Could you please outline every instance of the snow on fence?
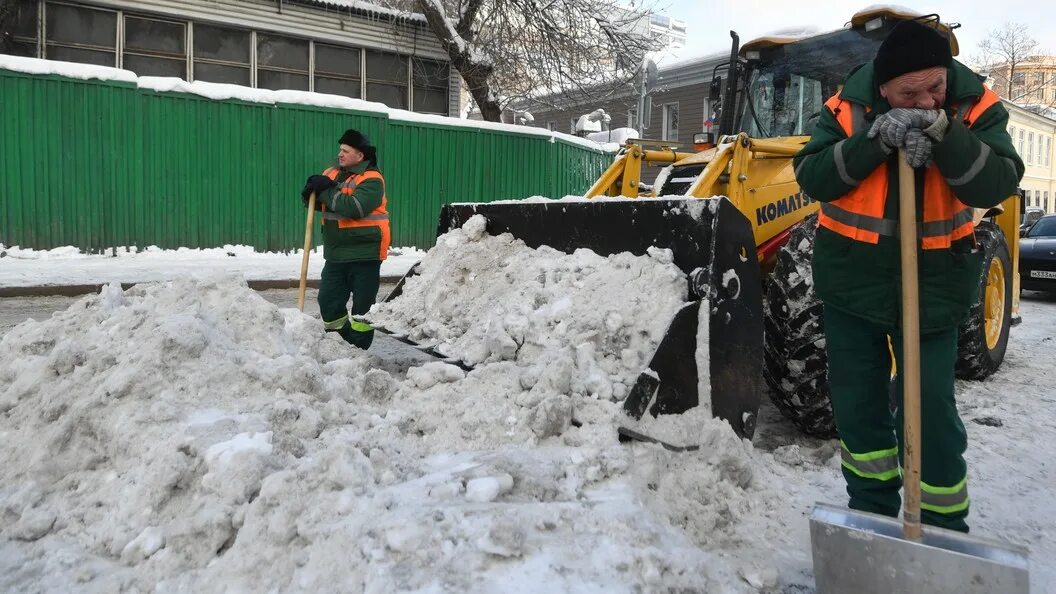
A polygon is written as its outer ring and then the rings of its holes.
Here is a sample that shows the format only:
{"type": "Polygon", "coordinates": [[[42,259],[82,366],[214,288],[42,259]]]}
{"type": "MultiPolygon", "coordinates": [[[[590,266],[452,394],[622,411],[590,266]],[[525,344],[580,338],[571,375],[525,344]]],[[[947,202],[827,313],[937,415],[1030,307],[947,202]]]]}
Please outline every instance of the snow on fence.
{"type": "Polygon", "coordinates": [[[303,246],[304,212],[298,195],[306,177],[333,162],[341,133],[348,128],[359,128],[377,145],[393,220],[394,245],[426,247],[433,245],[438,215],[442,203],[582,194],[613,158],[591,141],[541,129],[454,119],[395,110],[378,103],[318,93],[275,91],[167,78],[139,77],[126,70],[0,55],[0,197],[0,243],[38,249],[71,245],[90,252],[116,246],[203,247],[242,244],[270,251],[296,249],[303,246]]]}

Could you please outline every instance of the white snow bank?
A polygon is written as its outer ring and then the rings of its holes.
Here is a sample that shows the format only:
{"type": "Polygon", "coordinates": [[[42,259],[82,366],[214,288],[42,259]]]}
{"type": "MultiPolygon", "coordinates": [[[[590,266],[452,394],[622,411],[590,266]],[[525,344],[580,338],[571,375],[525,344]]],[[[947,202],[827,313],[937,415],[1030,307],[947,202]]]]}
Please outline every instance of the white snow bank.
{"type": "MultiPolygon", "coordinates": [[[[766,519],[786,504],[780,488],[791,471],[737,438],[726,423],[705,417],[682,416],[705,449],[680,456],[651,445],[624,447],[614,440],[619,405],[588,397],[588,385],[554,384],[537,403],[512,360],[486,364],[466,376],[446,365],[427,366],[405,379],[374,368],[370,354],[349,347],[306,315],[276,308],[230,277],[138,286],[125,292],[113,285],[42,322],[28,321],[7,332],[0,348],[0,589],[71,591],[403,591],[522,592],[583,590],[622,592],[679,590],[753,592],[775,585],[783,553],[763,553],[770,546],[797,552],[806,536],[766,519]]],[[[607,281],[591,271],[620,274],[638,263],[578,256],[557,265],[549,281],[590,294],[588,285],[607,281]]],[[[549,356],[559,373],[541,370],[540,385],[586,360],[579,349],[563,348],[549,356]]],[[[575,320],[557,321],[554,302],[538,322],[564,324],[571,345],[609,344],[595,337],[577,336],[575,320]]],[[[643,344],[607,311],[601,334],[643,344]]],[[[641,288],[627,282],[619,300],[642,307],[641,288]]],[[[816,458],[831,468],[833,447],[816,458]]],[[[634,333],[649,329],[649,324],[630,322],[634,333]]],[[[542,288],[525,290],[548,299],[542,288]]],[[[603,369],[592,373],[610,382],[603,369]]]]}
{"type": "MultiPolygon", "coordinates": [[[[248,281],[299,279],[303,250],[289,253],[257,252],[252,246],[230,245],[219,248],[182,248],[166,250],[151,246],[141,250],[134,248],[118,248],[102,254],[85,254],[72,245],[43,251],[0,245],[0,288],[20,287],[84,285],[165,281],[198,274],[232,273],[241,275],[248,281]]],[[[386,277],[400,277],[424,256],[425,252],[412,247],[406,248],[391,248],[388,258],[382,263],[381,274],[386,277]]],[[[319,280],[324,261],[321,248],[316,248],[310,256],[308,279],[319,280]]]]}
{"type": "Polygon", "coordinates": [[[188,82],[179,78],[139,76],[130,71],[84,64],[0,55],[0,69],[33,74],[53,74],[79,79],[95,79],[136,83],[139,88],[161,92],[181,92],[218,100],[236,100],[268,104],[287,103],[383,114],[394,120],[441,125],[451,127],[498,131],[546,137],[554,141],[559,140],[594,150],[607,151],[611,149],[588,140],[571,135],[539,128],[494,122],[474,121],[431,114],[424,114],[391,108],[379,103],[337,95],[293,90],[273,90],[202,81],[188,82]]]}
{"type": "Polygon", "coordinates": [[[30,74],[45,75],[55,75],[82,80],[88,80],[95,79],[99,80],[135,83],[137,79],[136,75],[131,71],[108,67],[86,64],[24,57],[0,54],[0,69],[30,74]]]}

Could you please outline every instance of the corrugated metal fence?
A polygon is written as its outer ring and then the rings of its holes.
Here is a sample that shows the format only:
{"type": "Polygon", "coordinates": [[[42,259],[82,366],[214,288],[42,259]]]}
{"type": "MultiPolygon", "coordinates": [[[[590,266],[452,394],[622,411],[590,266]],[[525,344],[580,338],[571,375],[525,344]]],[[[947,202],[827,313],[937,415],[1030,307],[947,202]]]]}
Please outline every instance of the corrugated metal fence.
{"type": "Polygon", "coordinates": [[[441,204],[583,193],[611,161],[610,154],[546,136],[389,119],[386,114],[285,104],[276,105],[229,100],[218,101],[184,93],[160,93],[121,82],[71,79],[50,75],[30,75],[0,69],[0,243],[38,249],[69,245],[96,252],[113,246],[208,247],[239,243],[274,252],[303,246],[304,212],[298,195],[306,177],[334,161],[338,136],[349,127],[365,132],[379,148],[379,163],[385,175],[393,224],[393,245],[432,247],[441,204]]]}

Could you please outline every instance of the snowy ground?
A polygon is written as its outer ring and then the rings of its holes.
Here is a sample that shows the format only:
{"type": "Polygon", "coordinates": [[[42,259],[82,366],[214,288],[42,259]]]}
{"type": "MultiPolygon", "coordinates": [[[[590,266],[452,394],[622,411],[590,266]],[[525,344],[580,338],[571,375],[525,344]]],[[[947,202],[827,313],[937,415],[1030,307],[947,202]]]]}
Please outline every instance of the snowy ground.
{"type": "MultiPolygon", "coordinates": [[[[102,254],[84,254],[74,247],[65,247],[48,250],[33,250],[0,244],[0,284],[1,288],[77,285],[101,285],[113,282],[127,283],[171,280],[206,271],[221,271],[240,274],[250,281],[299,279],[302,262],[303,250],[289,253],[261,253],[248,246],[226,246],[222,248],[163,250],[152,246],[141,250],[134,248],[117,248],[102,254]]],[[[424,252],[413,248],[393,248],[382,266],[382,276],[399,277],[424,256],[424,252]]],[[[319,279],[323,264],[322,249],[318,248],[310,255],[308,279],[319,279]]]]}
{"type": "MultiPolygon", "coordinates": [[[[316,318],[267,301],[234,276],[190,276],[121,291],[116,285],[77,301],[49,318],[18,324],[0,338],[0,591],[82,591],[647,592],[808,592],[812,590],[807,514],[815,501],[844,502],[836,443],[800,437],[771,415],[762,415],[754,442],[739,440],[725,423],[696,414],[666,418],[659,429],[691,435],[701,450],[676,454],[650,444],[620,445],[614,438],[625,375],[655,347],[655,319],[634,309],[657,299],[647,288],[678,285],[662,254],[637,258],[539,252],[515,267],[501,267],[494,259],[510,242],[495,244],[471,231],[454,239],[461,260],[438,262],[432,290],[408,286],[408,299],[428,299],[413,327],[480,363],[472,373],[434,362],[404,371],[327,335],[316,318]],[[624,277],[620,300],[606,299],[598,284],[624,277]],[[500,314],[484,316],[465,295],[493,303],[500,314]]],[[[1056,394],[1050,377],[1056,328],[1056,298],[1028,293],[1002,371],[984,383],[958,383],[960,408],[968,429],[973,531],[1030,547],[1032,592],[1056,592],[1056,478],[1047,445],[1056,442],[1056,394]]],[[[416,310],[394,304],[385,311],[410,317],[416,310]]],[[[655,316],[674,305],[656,303],[655,316]]]]}

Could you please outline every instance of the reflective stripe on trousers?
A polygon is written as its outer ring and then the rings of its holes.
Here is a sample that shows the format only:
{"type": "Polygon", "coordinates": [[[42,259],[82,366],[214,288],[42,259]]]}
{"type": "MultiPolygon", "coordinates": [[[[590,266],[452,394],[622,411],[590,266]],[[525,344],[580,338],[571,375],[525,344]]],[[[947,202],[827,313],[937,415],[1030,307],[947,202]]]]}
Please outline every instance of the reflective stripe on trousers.
{"type": "Polygon", "coordinates": [[[339,330],[347,324],[348,320],[348,315],[345,315],[333,321],[324,321],[324,326],[326,330],[330,331],[334,331],[339,330]]]}
{"type": "Polygon", "coordinates": [[[850,451],[841,438],[841,465],[859,476],[882,481],[899,477],[901,473],[897,447],[861,453],[855,453],[850,451]]]}
{"type": "Polygon", "coordinates": [[[966,477],[952,487],[937,487],[921,481],[921,509],[943,514],[949,514],[963,511],[968,508],[969,502],[966,477]]]}

